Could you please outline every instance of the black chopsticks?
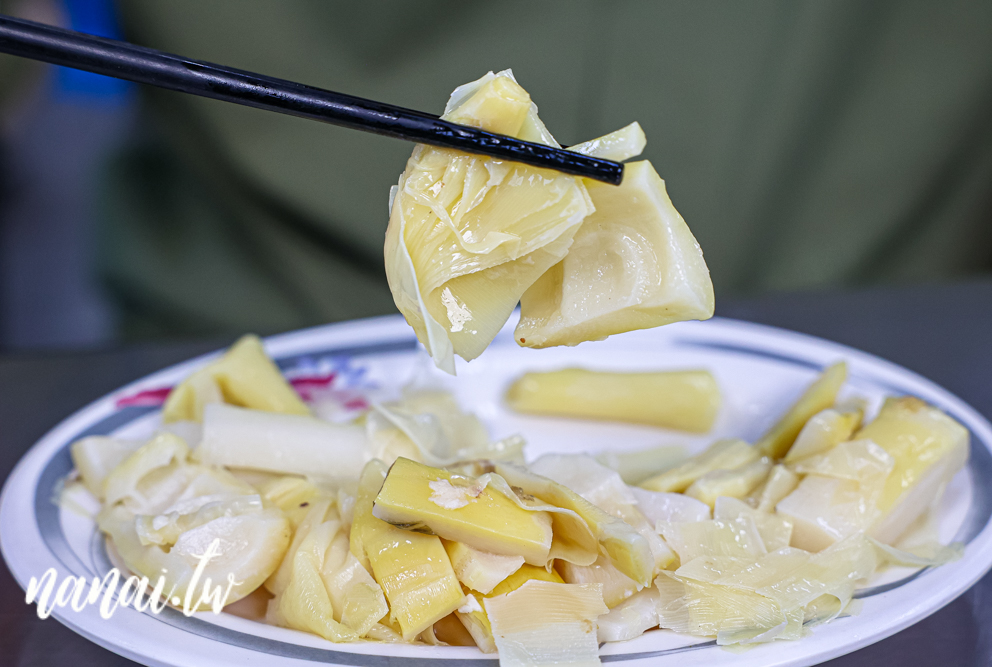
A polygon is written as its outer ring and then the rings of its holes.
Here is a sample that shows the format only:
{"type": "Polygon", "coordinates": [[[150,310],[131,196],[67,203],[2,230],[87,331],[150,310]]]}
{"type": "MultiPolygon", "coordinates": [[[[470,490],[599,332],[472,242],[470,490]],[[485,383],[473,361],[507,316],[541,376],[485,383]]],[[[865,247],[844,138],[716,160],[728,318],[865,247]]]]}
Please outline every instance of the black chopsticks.
{"type": "Polygon", "coordinates": [[[168,89],[292,115],[392,137],[505,159],[619,185],[623,174],[623,164],[566,151],[445,121],[434,115],[209,63],[191,60],[121,41],[103,38],[0,15],[0,52],[168,89]]]}

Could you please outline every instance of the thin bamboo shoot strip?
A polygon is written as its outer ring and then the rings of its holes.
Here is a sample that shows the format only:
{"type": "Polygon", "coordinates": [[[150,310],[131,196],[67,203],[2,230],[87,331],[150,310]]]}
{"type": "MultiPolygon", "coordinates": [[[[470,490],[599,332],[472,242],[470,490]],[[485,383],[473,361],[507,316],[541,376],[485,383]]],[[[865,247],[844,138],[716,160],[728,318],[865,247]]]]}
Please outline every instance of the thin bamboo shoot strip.
{"type": "Polygon", "coordinates": [[[605,372],[572,368],[557,371],[526,374],[513,383],[506,395],[507,403],[516,411],[528,413],[640,423],[694,432],[706,432],[711,428],[719,411],[721,400],[719,389],[713,376],[707,371],[685,371],[630,373],[605,372]]]}

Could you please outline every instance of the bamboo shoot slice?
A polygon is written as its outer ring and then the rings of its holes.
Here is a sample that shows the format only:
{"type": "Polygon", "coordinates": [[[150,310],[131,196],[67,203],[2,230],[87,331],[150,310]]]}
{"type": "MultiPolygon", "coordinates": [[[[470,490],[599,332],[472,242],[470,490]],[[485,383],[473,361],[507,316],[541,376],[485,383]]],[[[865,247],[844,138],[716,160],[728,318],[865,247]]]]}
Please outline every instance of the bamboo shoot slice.
{"type": "Polygon", "coordinates": [[[794,463],[804,458],[825,452],[839,443],[849,439],[861,423],[863,412],[859,409],[845,411],[829,408],[816,414],[806,422],[793,444],[789,449],[784,459],[786,463],[794,463]]]}
{"type": "Polygon", "coordinates": [[[246,335],[240,339],[219,359],[193,374],[171,392],[163,408],[163,419],[167,422],[182,420],[200,421],[204,406],[216,402],[221,398],[225,402],[238,406],[265,411],[290,414],[309,415],[310,411],[267,354],[260,339],[253,335],[246,335]]]}
{"type": "Polygon", "coordinates": [[[709,472],[698,479],[685,491],[686,495],[697,499],[712,507],[719,497],[744,498],[765,480],[772,466],[771,461],[766,457],[757,460],[730,470],[717,470],[709,472]]]}
{"type": "Polygon", "coordinates": [[[626,164],[623,182],[619,187],[587,180],[586,184],[595,209],[582,224],[565,258],[530,287],[521,298],[521,318],[513,336],[521,346],[541,348],[558,345],[574,345],[587,340],[602,340],[610,335],[692,319],[707,319],[713,315],[714,301],[712,283],[698,243],[668,197],[664,182],[648,160],[626,164]]]}
{"type": "MultiPolygon", "coordinates": [[[[409,160],[393,197],[384,250],[387,277],[395,302],[439,367],[454,374],[454,353],[469,361],[479,355],[503,326],[524,291],[565,255],[580,224],[594,208],[581,179],[542,169],[446,149],[418,145],[409,160]]],[[[544,143],[554,142],[540,123],[529,97],[508,71],[486,77],[455,90],[444,118],[486,129],[500,131],[516,137],[525,134],[544,143]]]]}
{"type": "Polygon", "coordinates": [[[518,589],[510,593],[484,599],[484,604],[499,652],[501,667],[536,667],[546,665],[599,665],[596,618],[609,611],[602,599],[601,584],[561,584],[542,581],[529,581],[518,589]]]}
{"type": "Polygon", "coordinates": [[[515,572],[500,583],[489,594],[482,594],[466,589],[466,603],[456,611],[456,615],[471,635],[480,649],[485,653],[495,653],[497,649],[492,633],[491,626],[483,605],[484,598],[504,595],[518,589],[527,582],[533,580],[557,583],[565,583],[554,569],[549,571],[545,568],[524,564],[515,572]]]}
{"type": "Polygon", "coordinates": [[[462,584],[473,590],[487,595],[500,583],[519,569],[525,562],[523,556],[511,556],[495,554],[478,550],[459,542],[444,541],[444,545],[456,575],[462,584]]]}
{"type": "Polygon", "coordinates": [[[372,515],[391,524],[414,530],[427,530],[448,540],[462,542],[480,550],[508,556],[523,556],[526,562],[535,565],[547,564],[552,540],[551,516],[544,512],[533,512],[522,509],[511,499],[489,487],[485,480],[475,480],[401,458],[393,464],[374,503],[372,515]]]}
{"type": "Polygon", "coordinates": [[[945,484],[964,466],[969,454],[969,434],[967,429],[942,411],[913,397],[888,398],[876,419],[859,431],[854,437],[869,439],[886,451],[894,461],[894,467],[886,482],[877,504],[881,515],[871,531],[872,536],[880,541],[891,544],[915,522],[932,504],[945,484]]]}
{"type": "Polygon", "coordinates": [[[734,469],[758,460],[761,456],[758,450],[742,440],[719,440],[702,453],[669,470],[641,482],[639,486],[644,489],[657,492],[683,492],[695,481],[711,471],[734,469]]]}
{"type": "Polygon", "coordinates": [[[353,478],[358,476],[364,464],[365,433],[362,427],[349,424],[334,424],[304,415],[276,413],[237,407],[224,404],[210,404],[204,410],[203,440],[195,452],[203,463],[290,474],[353,478]]]}
{"type": "MultiPolygon", "coordinates": [[[[643,587],[652,581],[655,559],[648,542],[634,527],[594,505],[566,487],[552,480],[508,464],[496,464],[496,472],[514,487],[518,487],[524,492],[548,503],[574,512],[593,533],[619,570],[643,587]]],[[[588,565],[595,561],[595,556],[592,560],[584,562],[570,561],[582,565],[588,565]]]]}
{"type": "Polygon", "coordinates": [[[765,455],[777,460],[785,456],[806,423],[815,415],[833,405],[836,399],[838,391],[847,378],[847,368],[845,362],[839,362],[827,368],[817,380],[812,383],[798,400],[772,428],[755,445],[765,455]]]}
{"type": "Polygon", "coordinates": [[[711,428],[719,410],[721,399],[719,389],[711,373],[705,370],[623,373],[596,371],[577,368],[556,371],[527,373],[514,382],[506,393],[506,402],[517,412],[640,423],[694,432],[706,432],[711,428]]]}

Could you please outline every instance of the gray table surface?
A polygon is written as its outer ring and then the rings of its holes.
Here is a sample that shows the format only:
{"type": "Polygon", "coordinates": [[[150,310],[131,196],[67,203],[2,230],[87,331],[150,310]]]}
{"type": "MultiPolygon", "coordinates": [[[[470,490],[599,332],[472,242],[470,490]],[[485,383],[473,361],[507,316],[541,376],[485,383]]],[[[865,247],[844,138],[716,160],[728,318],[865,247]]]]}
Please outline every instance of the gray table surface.
{"type": "MultiPolygon", "coordinates": [[[[992,279],[941,286],[885,288],[856,292],[776,295],[756,299],[720,302],[718,314],[810,333],[873,353],[932,378],[992,419],[992,279]]],[[[225,345],[227,340],[145,344],[112,351],[0,357],[0,479],[5,479],[22,454],[63,417],[121,385],[167,365],[225,345]]],[[[902,666],[992,666],[992,573],[948,606],[916,625],[874,645],[827,663],[832,667],[902,666]]],[[[41,621],[24,601],[24,595],[5,567],[0,567],[0,665],[97,667],[135,664],[84,639],[52,619],[41,621]]]]}

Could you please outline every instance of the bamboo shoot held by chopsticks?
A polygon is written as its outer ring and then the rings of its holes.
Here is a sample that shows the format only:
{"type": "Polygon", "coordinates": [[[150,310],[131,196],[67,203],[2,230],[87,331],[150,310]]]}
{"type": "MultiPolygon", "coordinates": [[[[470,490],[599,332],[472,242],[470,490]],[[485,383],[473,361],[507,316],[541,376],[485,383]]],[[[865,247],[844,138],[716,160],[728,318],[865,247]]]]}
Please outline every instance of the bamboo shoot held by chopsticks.
{"type": "Polygon", "coordinates": [[[527,373],[511,385],[506,395],[507,403],[516,411],[537,414],[631,422],[695,432],[706,432],[711,428],[718,414],[721,402],[719,387],[710,371],[700,370],[632,373],[603,372],[572,368],[551,372],[527,373]]]}

